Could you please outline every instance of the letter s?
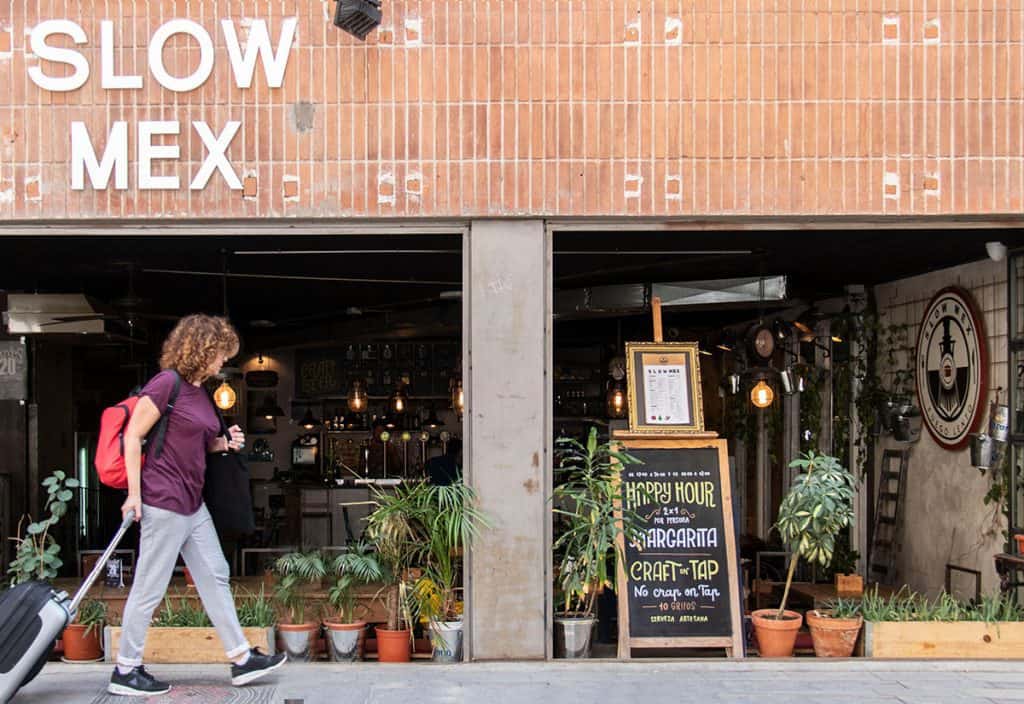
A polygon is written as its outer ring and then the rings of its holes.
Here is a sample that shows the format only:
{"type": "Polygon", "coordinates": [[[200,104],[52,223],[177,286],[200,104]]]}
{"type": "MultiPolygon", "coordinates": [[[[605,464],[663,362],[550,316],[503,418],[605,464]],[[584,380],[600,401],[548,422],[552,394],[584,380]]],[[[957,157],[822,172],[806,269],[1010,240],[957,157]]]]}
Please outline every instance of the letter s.
{"type": "Polygon", "coordinates": [[[46,39],[52,34],[64,34],[70,36],[77,45],[87,43],[87,35],[81,26],[69,20],[46,20],[35,26],[31,31],[30,42],[32,51],[39,59],[71,65],[76,70],[70,77],[55,77],[46,75],[40,66],[33,66],[28,69],[28,74],[34,83],[45,90],[56,92],[69,92],[82,87],[88,79],[90,71],[88,60],[77,50],[53,47],[46,44],[46,39]]]}

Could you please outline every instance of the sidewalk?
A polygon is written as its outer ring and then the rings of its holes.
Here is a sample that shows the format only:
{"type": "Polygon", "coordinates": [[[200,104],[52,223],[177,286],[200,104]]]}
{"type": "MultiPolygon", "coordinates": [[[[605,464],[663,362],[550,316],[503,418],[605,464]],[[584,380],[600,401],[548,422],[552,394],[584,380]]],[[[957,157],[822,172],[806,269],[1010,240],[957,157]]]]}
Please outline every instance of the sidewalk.
{"type": "Polygon", "coordinates": [[[146,700],[107,696],[104,691],[110,666],[52,664],[12,702],[16,704],[118,704],[188,702],[192,704],[285,704],[397,704],[511,704],[629,702],[668,704],[679,702],[749,702],[753,704],[1021,704],[1024,700],[1024,668],[1016,661],[880,661],[762,660],[732,661],[703,659],[682,661],[499,663],[444,666],[427,664],[399,665],[364,664],[345,666],[326,664],[289,665],[260,685],[233,690],[227,683],[227,666],[151,666],[152,673],[175,684],[171,694],[146,700]]]}

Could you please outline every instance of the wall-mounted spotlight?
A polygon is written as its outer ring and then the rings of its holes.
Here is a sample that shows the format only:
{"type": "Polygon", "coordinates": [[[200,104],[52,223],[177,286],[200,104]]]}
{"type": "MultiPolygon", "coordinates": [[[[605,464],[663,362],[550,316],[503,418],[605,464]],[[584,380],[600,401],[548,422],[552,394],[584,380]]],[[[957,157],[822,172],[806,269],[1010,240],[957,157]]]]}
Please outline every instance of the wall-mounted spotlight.
{"type": "Polygon", "coordinates": [[[381,23],[382,17],[379,0],[338,0],[334,20],[334,25],[359,39],[365,41],[367,35],[381,23]]]}

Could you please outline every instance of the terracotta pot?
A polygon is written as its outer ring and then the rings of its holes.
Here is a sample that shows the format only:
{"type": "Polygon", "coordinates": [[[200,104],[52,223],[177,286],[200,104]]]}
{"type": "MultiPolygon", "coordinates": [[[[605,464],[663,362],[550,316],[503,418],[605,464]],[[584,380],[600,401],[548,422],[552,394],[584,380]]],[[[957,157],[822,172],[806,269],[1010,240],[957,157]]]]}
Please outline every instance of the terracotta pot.
{"type": "Polygon", "coordinates": [[[71,661],[96,661],[102,656],[102,649],[100,643],[100,635],[102,631],[102,626],[93,627],[90,632],[86,634],[87,627],[81,624],[73,623],[67,626],[62,637],[64,648],[64,657],[71,661]]]}
{"type": "Polygon", "coordinates": [[[378,655],[379,662],[401,663],[410,661],[411,657],[410,648],[410,633],[408,629],[395,631],[391,631],[377,627],[376,631],[378,655]]]}
{"type": "Polygon", "coordinates": [[[187,587],[194,587],[195,585],[189,569],[186,566],[184,569],[184,575],[187,587]]]}
{"type": "Polygon", "coordinates": [[[1018,553],[1024,555],[1024,534],[1015,534],[1014,537],[1016,544],[1018,553]]]}
{"type": "Polygon", "coordinates": [[[807,612],[807,622],[811,632],[816,656],[821,657],[851,657],[864,619],[859,615],[855,618],[832,618],[829,611],[815,611],[807,612]]]}
{"type": "Polygon", "coordinates": [[[783,620],[776,620],[778,609],[763,609],[753,611],[751,616],[757,637],[760,657],[792,657],[797,635],[803,620],[801,615],[797,612],[785,610],[783,620]]]}

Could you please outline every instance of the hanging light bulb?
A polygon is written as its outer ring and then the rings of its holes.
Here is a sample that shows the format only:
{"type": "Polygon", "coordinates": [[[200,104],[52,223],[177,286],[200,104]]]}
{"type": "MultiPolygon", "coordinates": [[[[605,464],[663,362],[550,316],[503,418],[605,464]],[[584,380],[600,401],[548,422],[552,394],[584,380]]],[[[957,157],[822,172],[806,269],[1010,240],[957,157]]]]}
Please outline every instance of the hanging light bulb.
{"type": "Polygon", "coordinates": [[[390,400],[390,407],[392,412],[396,415],[400,415],[405,413],[408,407],[408,399],[401,384],[397,384],[390,400]]]}
{"type": "Polygon", "coordinates": [[[762,379],[752,388],[750,396],[752,403],[758,408],[766,408],[772,405],[774,398],[774,392],[770,386],[762,379]]]}
{"type": "Polygon", "coordinates": [[[355,413],[361,413],[365,412],[367,405],[367,394],[362,382],[358,380],[353,381],[348,394],[347,401],[349,410],[355,413]]]}
{"type": "Polygon", "coordinates": [[[465,397],[461,378],[455,378],[451,384],[451,391],[452,407],[455,412],[461,417],[464,411],[465,405],[465,397]]]}
{"type": "Polygon", "coordinates": [[[214,395],[215,404],[220,410],[225,411],[234,407],[237,401],[237,395],[235,391],[225,378],[221,385],[215,390],[214,395]]]}
{"type": "Polygon", "coordinates": [[[609,418],[614,419],[620,419],[625,417],[626,413],[626,393],[619,382],[613,382],[609,387],[606,397],[606,411],[609,418]]]}

